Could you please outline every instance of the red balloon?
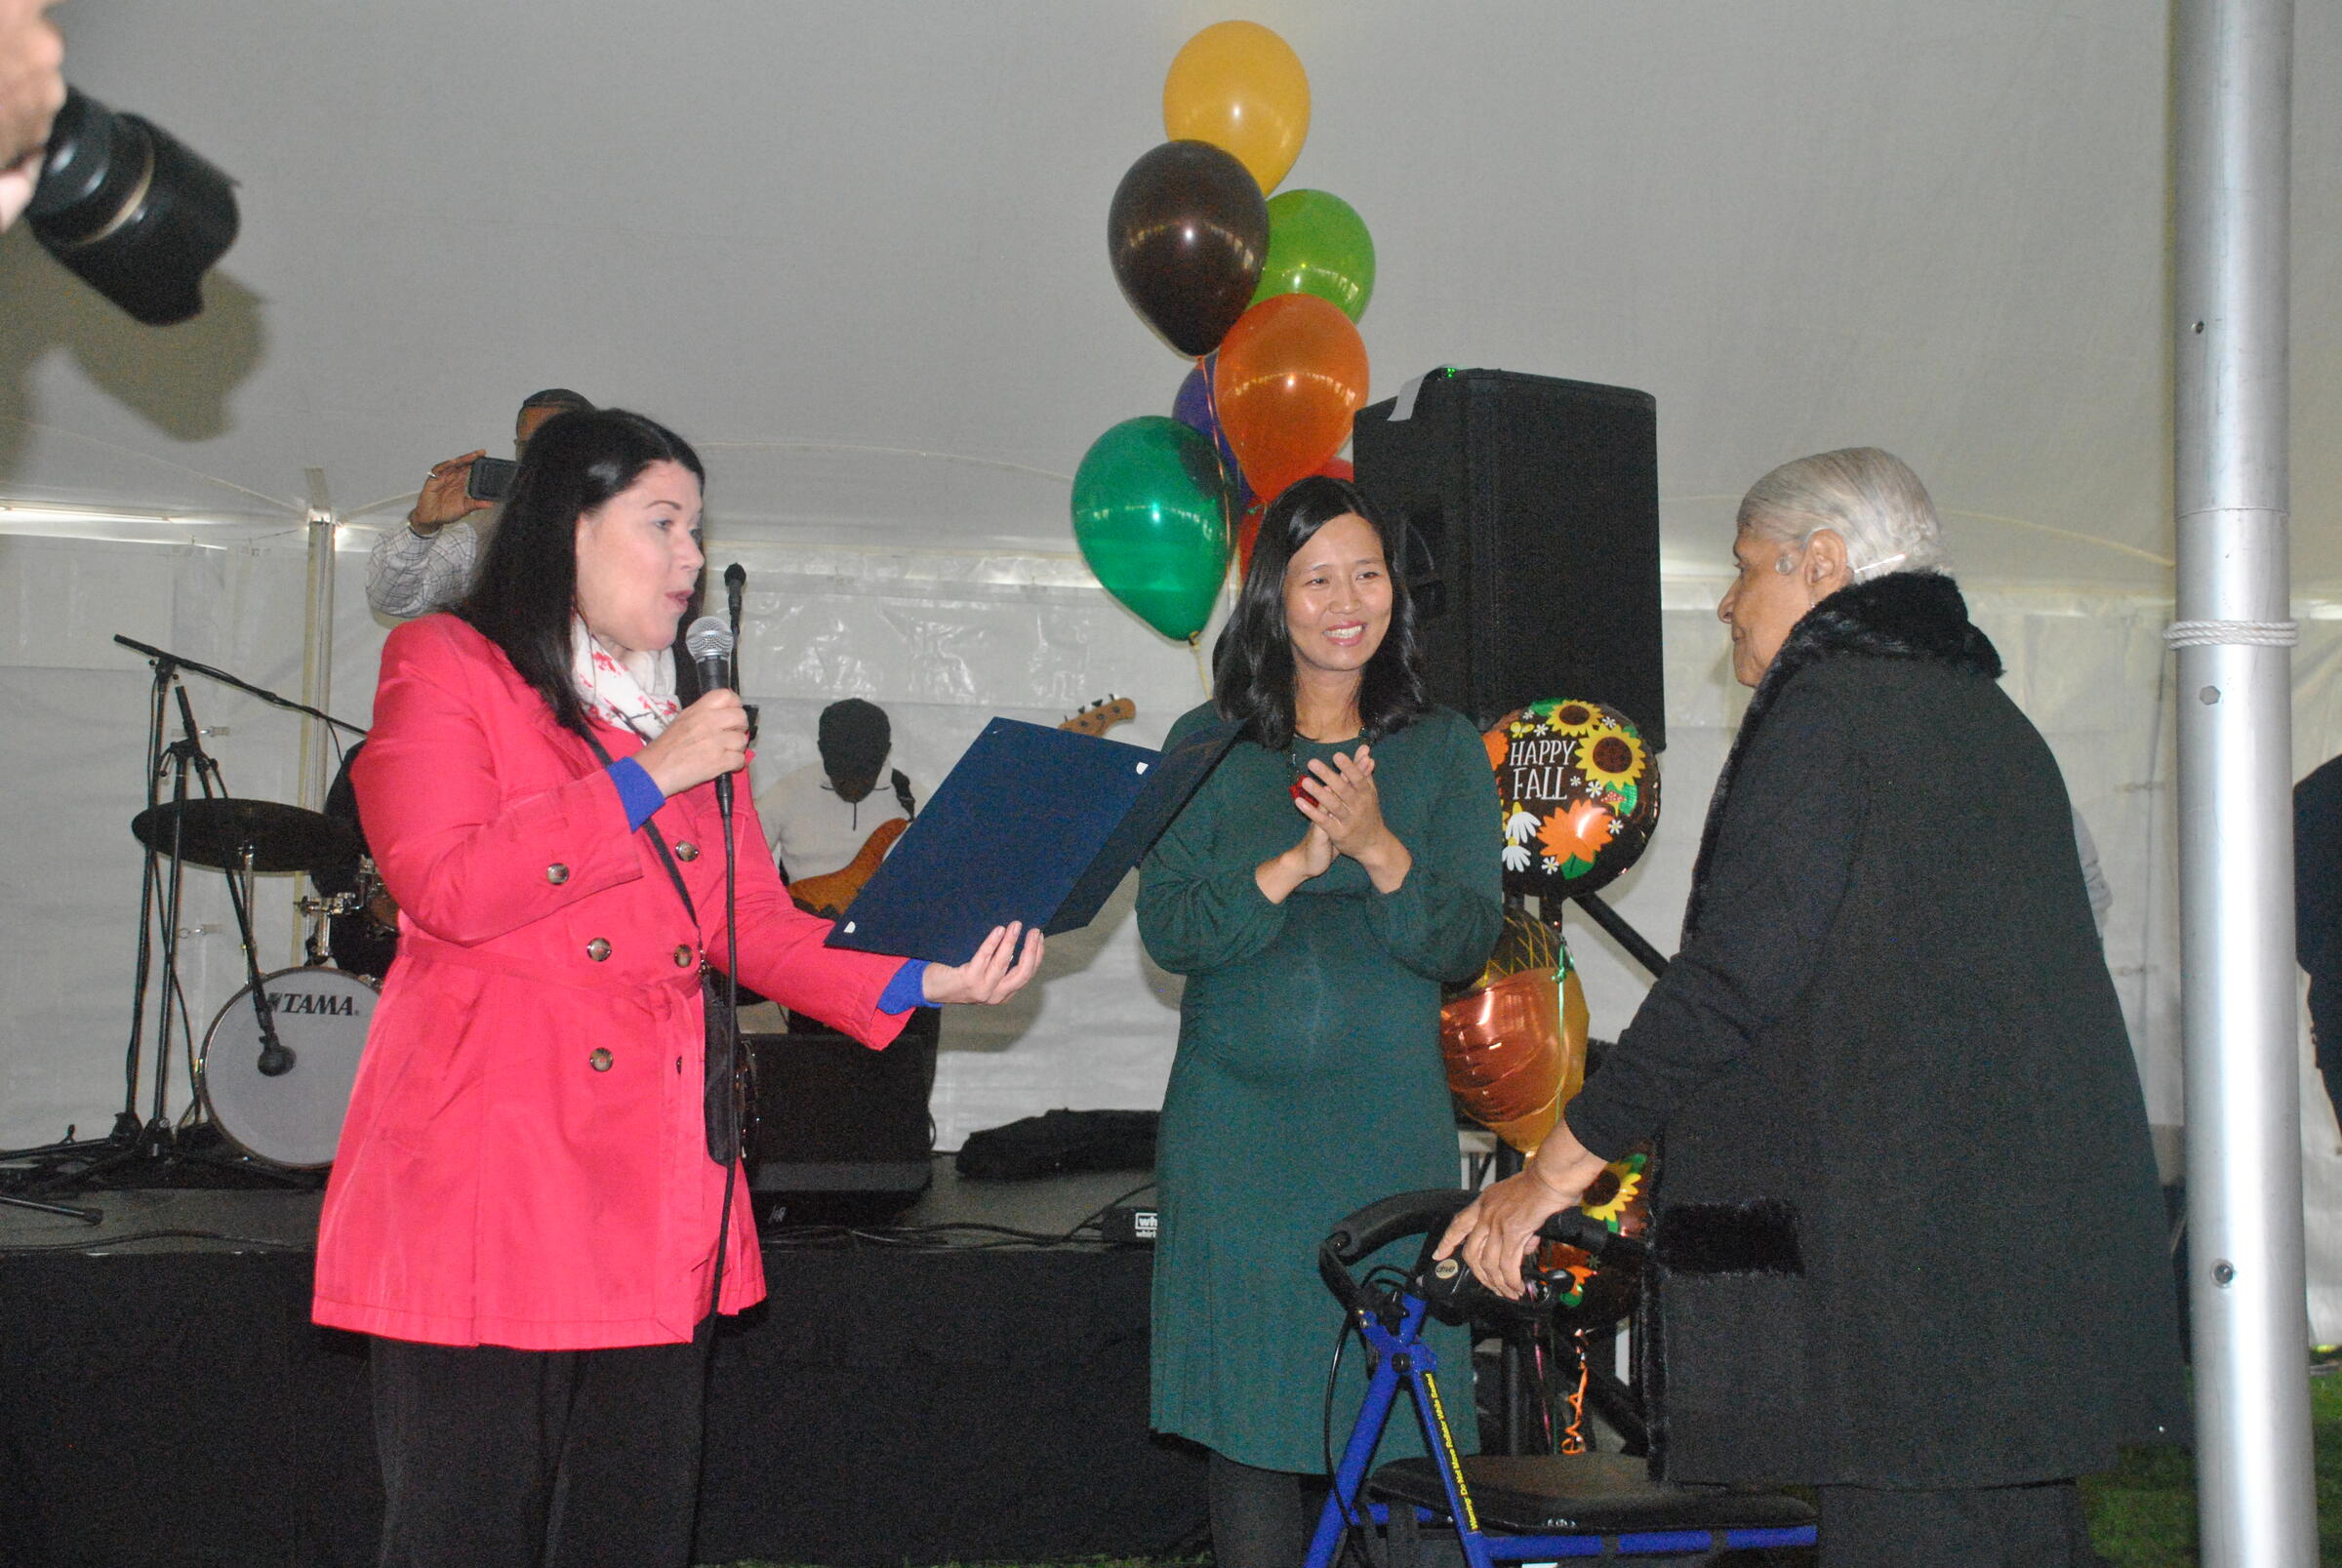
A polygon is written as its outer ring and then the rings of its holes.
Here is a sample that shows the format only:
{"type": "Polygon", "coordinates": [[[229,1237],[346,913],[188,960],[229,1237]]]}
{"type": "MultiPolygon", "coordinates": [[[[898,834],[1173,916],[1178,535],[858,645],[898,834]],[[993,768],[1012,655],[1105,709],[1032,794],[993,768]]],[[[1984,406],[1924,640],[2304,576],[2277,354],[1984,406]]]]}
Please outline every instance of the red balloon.
{"type": "MultiPolygon", "coordinates": [[[[1237,554],[1237,580],[1240,583],[1248,573],[1259,529],[1268,504],[1268,500],[1256,499],[1244,510],[1238,528],[1237,554]]],[[[1314,475],[1354,482],[1354,467],[1349,460],[1334,459],[1314,469],[1314,475]]]]}
{"type": "Polygon", "coordinates": [[[1309,294],[1274,295],[1251,306],[1226,334],[1214,369],[1214,405],[1247,480],[1258,495],[1272,496],[1332,459],[1350,437],[1353,414],[1366,402],[1369,361],[1357,329],[1338,306],[1309,294]]]}
{"type": "Polygon", "coordinates": [[[1261,522],[1267,505],[1267,501],[1256,500],[1244,512],[1238,526],[1237,546],[1237,580],[1239,583],[1248,576],[1261,522]]]}

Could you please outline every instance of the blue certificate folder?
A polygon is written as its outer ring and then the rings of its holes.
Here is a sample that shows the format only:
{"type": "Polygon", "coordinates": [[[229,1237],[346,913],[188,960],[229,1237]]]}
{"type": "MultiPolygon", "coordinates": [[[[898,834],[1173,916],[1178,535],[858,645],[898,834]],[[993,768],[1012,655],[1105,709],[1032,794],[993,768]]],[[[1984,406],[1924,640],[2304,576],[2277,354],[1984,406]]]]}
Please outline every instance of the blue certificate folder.
{"type": "Polygon", "coordinates": [[[1211,725],[1167,753],[1079,733],[995,717],[970,746],[836,923],[828,945],[952,964],[968,962],[991,928],[1017,920],[1052,935],[1086,925],[1234,742],[1235,725],[1211,725]]]}

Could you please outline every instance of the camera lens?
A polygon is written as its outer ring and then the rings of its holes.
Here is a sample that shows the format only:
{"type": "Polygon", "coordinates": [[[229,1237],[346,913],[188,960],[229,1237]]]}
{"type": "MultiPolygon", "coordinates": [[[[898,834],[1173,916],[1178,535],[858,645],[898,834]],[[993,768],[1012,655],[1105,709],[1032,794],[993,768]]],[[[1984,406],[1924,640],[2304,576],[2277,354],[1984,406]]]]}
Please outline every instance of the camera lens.
{"type": "Polygon", "coordinates": [[[61,263],[133,317],[156,326],[189,319],[202,308],[200,279],[236,238],[239,215],[231,182],[221,171],[151,123],[134,115],[116,113],[72,88],[56,118],[27,218],[35,237],[61,263]]]}

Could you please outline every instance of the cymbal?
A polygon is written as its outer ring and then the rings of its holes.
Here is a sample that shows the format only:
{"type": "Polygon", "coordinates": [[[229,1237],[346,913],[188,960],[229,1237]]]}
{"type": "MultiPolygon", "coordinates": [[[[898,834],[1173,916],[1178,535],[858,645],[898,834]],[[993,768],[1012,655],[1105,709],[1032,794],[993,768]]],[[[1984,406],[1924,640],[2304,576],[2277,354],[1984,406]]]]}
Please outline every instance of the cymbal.
{"type": "Polygon", "coordinates": [[[131,824],[134,835],[149,848],[167,855],[171,852],[175,812],[179,819],[182,855],[188,863],[228,870],[241,869],[248,846],[254,871],[272,873],[317,870],[356,861],[363,851],[355,832],[318,812],[275,802],[236,798],[190,799],[176,807],[168,803],[140,813],[131,824]]]}

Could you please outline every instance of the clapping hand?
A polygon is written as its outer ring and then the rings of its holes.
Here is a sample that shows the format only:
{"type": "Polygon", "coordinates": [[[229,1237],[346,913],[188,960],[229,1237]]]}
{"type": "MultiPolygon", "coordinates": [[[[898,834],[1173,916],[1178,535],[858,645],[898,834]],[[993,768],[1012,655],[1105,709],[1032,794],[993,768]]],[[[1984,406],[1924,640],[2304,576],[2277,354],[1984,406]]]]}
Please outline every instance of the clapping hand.
{"type": "Polygon", "coordinates": [[[1335,851],[1359,862],[1378,891],[1392,893],[1402,884],[1412,864],[1412,855],[1385,823],[1374,779],[1375,764],[1367,745],[1361,744],[1353,753],[1336,753],[1331,760],[1312,759],[1294,792],[1294,804],[1316,829],[1323,832],[1335,851]]]}
{"type": "Polygon", "coordinates": [[[1312,758],[1294,795],[1295,804],[1305,817],[1324,831],[1338,853],[1360,859],[1359,850],[1369,850],[1390,833],[1381,814],[1378,791],[1373,780],[1374,764],[1367,745],[1361,744],[1354,753],[1336,753],[1330,761],[1312,758]]]}

